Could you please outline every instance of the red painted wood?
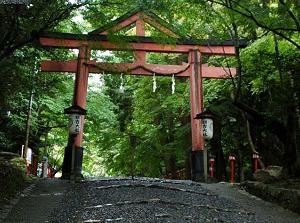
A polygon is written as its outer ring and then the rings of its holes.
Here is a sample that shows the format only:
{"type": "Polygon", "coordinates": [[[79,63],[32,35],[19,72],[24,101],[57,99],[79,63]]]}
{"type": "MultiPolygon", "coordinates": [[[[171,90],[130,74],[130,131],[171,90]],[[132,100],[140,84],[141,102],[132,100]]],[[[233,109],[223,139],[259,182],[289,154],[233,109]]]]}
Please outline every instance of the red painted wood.
{"type": "MultiPolygon", "coordinates": [[[[142,19],[138,19],[136,22],[136,36],[145,36],[145,24],[143,20],[142,19]]],[[[135,58],[135,62],[140,63],[146,63],[146,51],[136,51],[134,52],[135,58]]]]}
{"type": "Polygon", "coordinates": [[[214,67],[208,66],[208,64],[202,64],[201,69],[203,79],[204,78],[216,78],[220,79],[234,77],[236,76],[236,68],[214,67]]]}
{"type": "Polygon", "coordinates": [[[179,35],[171,30],[167,28],[167,27],[160,24],[154,20],[150,17],[146,15],[142,15],[143,20],[155,28],[163,33],[164,33],[171,37],[178,38],[179,38],[179,35]]]}
{"type": "Polygon", "coordinates": [[[235,50],[234,46],[205,46],[197,45],[179,44],[175,45],[169,44],[162,44],[151,42],[146,42],[148,43],[142,42],[139,43],[135,42],[131,42],[127,44],[122,45],[115,43],[108,42],[107,40],[102,41],[88,40],[63,39],[48,37],[40,37],[39,41],[42,46],[58,47],[67,48],[78,48],[83,45],[88,45],[91,49],[112,50],[137,50],[149,52],[158,52],[181,53],[187,53],[192,50],[199,50],[202,54],[215,55],[235,55],[235,50]]]}
{"type": "Polygon", "coordinates": [[[125,20],[121,22],[110,28],[110,29],[100,33],[101,34],[107,35],[107,34],[116,32],[120,30],[129,26],[135,22],[140,18],[140,13],[136,13],[125,20]]]}
{"type": "MultiPolygon", "coordinates": [[[[86,100],[88,84],[88,73],[89,75],[88,66],[84,65],[89,61],[90,57],[90,49],[86,46],[81,46],[79,50],[77,67],[77,71],[76,73],[74,90],[73,105],[76,105],[81,107],[85,109],[86,107],[86,100]]],[[[84,116],[81,116],[81,126],[80,133],[75,136],[74,141],[74,145],[77,147],[81,147],[83,136],[84,120],[84,116]]]]}
{"type": "MultiPolygon", "coordinates": [[[[141,21],[146,22],[158,30],[168,35],[169,36],[177,38],[180,37],[175,32],[171,30],[167,27],[161,24],[155,20],[156,19],[141,12],[136,12],[136,13],[131,15],[122,21],[121,21],[115,25],[104,31],[98,33],[104,35],[108,35],[109,33],[113,33],[118,31],[131,25],[138,20],[143,20],[141,21]]],[[[98,32],[92,32],[94,34],[98,32]]]]}
{"type": "Polygon", "coordinates": [[[191,114],[191,118],[192,140],[192,151],[202,150],[204,149],[202,133],[202,128],[201,123],[199,119],[193,119],[195,118],[197,114],[201,113],[203,110],[202,82],[201,71],[201,55],[199,51],[191,51],[190,54],[189,58],[191,66],[192,66],[190,80],[190,94],[191,114]]]}
{"type": "Polygon", "coordinates": [[[44,72],[63,72],[76,73],[77,71],[77,66],[78,60],[76,59],[77,60],[63,61],[42,61],[41,64],[41,71],[44,72]]]}
{"type": "MultiPolygon", "coordinates": [[[[112,63],[100,63],[93,60],[88,61],[89,67],[89,73],[103,73],[101,72],[110,73],[129,73],[133,75],[137,75],[152,76],[154,72],[158,76],[169,76],[174,74],[178,77],[189,77],[190,75],[191,69],[188,64],[180,65],[168,65],[154,64],[132,63],[118,63],[120,64],[112,63]]],[[[72,60],[64,62],[58,61],[43,61],[41,64],[41,71],[46,72],[65,72],[76,73],[77,69],[77,60],[72,60]]],[[[202,78],[228,78],[230,73],[234,77],[236,74],[236,69],[234,68],[210,67],[207,66],[207,64],[202,64],[202,78]]]]}
{"type": "Polygon", "coordinates": [[[135,24],[136,24],[136,36],[145,36],[145,23],[142,19],[138,19],[135,24]]]}
{"type": "Polygon", "coordinates": [[[259,162],[257,161],[259,161],[259,157],[258,153],[253,153],[252,157],[253,161],[252,160],[253,164],[253,172],[254,174],[257,170],[259,166],[259,162]]]}

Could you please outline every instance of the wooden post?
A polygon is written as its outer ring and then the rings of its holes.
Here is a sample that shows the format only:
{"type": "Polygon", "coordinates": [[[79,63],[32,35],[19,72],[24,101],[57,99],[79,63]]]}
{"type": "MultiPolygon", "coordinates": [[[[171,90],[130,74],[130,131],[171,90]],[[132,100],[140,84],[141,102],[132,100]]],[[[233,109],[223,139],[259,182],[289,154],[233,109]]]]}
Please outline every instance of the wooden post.
{"type": "MultiPolygon", "coordinates": [[[[68,145],[65,149],[64,161],[63,166],[62,173],[62,178],[67,179],[81,180],[83,177],[81,173],[82,169],[83,149],[82,146],[83,134],[84,120],[84,116],[81,116],[81,128],[79,134],[75,135],[69,135],[68,145]]],[[[75,80],[73,101],[73,105],[79,106],[85,109],[86,107],[86,100],[88,85],[88,76],[89,72],[87,63],[90,59],[90,49],[84,45],[79,48],[79,51],[77,65],[77,70],[75,80]]]]}
{"type": "Polygon", "coordinates": [[[192,152],[191,156],[192,168],[192,179],[198,181],[202,179],[204,175],[203,144],[204,144],[202,134],[202,130],[201,121],[198,119],[194,119],[196,115],[202,112],[203,108],[202,84],[201,65],[201,55],[199,51],[195,50],[190,51],[189,58],[191,66],[190,83],[190,96],[191,116],[191,120],[192,142],[192,152]]]}
{"type": "MultiPolygon", "coordinates": [[[[136,36],[145,36],[145,23],[142,19],[138,19],[136,22],[136,36]]],[[[141,51],[139,50],[134,52],[135,56],[135,62],[143,64],[147,63],[146,62],[146,53],[145,51],[141,51]]]]}
{"type": "MultiPolygon", "coordinates": [[[[73,100],[73,105],[75,105],[79,106],[84,109],[86,108],[86,101],[88,85],[88,77],[89,73],[88,66],[87,64],[90,58],[90,49],[86,46],[82,46],[79,50],[78,58],[77,71],[75,79],[74,93],[73,100]]],[[[83,136],[84,116],[81,116],[81,129],[79,134],[75,137],[74,142],[75,146],[77,147],[81,147],[83,136]]]]}
{"type": "Polygon", "coordinates": [[[230,169],[230,183],[232,184],[234,183],[235,173],[235,160],[236,160],[235,156],[231,154],[229,157],[230,169]]]}
{"type": "Polygon", "coordinates": [[[202,132],[201,121],[198,119],[193,119],[195,118],[197,114],[201,113],[203,110],[203,105],[202,86],[201,65],[201,55],[199,51],[193,51],[190,53],[191,59],[191,64],[192,68],[190,78],[190,93],[191,113],[191,117],[192,139],[192,151],[196,151],[203,150],[203,138],[201,132],[202,132]]]}
{"type": "Polygon", "coordinates": [[[257,171],[258,167],[259,157],[258,153],[253,153],[252,156],[253,169],[253,173],[255,173],[257,171]]]}

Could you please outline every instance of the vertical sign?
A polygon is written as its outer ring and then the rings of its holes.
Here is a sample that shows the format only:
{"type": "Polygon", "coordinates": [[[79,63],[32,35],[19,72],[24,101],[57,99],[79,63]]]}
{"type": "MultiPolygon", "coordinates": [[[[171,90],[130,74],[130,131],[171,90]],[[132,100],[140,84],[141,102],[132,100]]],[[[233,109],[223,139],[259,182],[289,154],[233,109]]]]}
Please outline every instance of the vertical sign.
{"type": "Polygon", "coordinates": [[[74,135],[79,134],[80,130],[80,119],[81,115],[77,114],[70,114],[69,119],[69,130],[70,134],[74,135]]]}
{"type": "Polygon", "coordinates": [[[213,136],[213,120],[211,119],[203,119],[202,122],[202,131],[204,139],[211,139],[213,136]]]}

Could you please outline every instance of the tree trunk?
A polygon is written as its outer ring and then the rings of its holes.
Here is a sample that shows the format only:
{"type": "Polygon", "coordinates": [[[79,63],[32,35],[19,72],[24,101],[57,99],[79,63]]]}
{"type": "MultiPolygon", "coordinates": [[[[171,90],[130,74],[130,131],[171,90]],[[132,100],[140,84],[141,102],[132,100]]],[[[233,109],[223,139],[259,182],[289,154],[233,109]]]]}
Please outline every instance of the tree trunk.
{"type": "Polygon", "coordinates": [[[295,176],[299,178],[300,176],[300,111],[300,99],[299,101],[300,93],[300,69],[296,70],[293,70],[291,73],[291,79],[292,83],[291,84],[294,92],[293,97],[294,103],[295,125],[295,133],[294,138],[295,142],[296,156],[297,157],[296,164],[295,176]]]}
{"type": "MultiPolygon", "coordinates": [[[[246,129],[248,142],[251,150],[253,154],[254,153],[258,153],[253,142],[253,140],[251,134],[249,121],[245,118],[246,124],[246,129]]],[[[265,168],[265,166],[261,159],[258,159],[260,167],[263,169],[265,168]]],[[[245,115],[243,116],[245,117],[245,115]]]]}
{"type": "Polygon", "coordinates": [[[177,155],[173,154],[169,157],[168,164],[168,173],[170,174],[171,178],[172,179],[176,179],[178,178],[177,173],[176,157],[176,156],[177,155]]]}

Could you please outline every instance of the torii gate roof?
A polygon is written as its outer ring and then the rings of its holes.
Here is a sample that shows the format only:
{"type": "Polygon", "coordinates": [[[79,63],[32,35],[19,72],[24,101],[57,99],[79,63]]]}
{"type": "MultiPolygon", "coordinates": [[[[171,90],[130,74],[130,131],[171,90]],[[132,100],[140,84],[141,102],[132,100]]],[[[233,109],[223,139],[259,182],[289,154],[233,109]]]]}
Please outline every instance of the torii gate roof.
{"type": "MultiPolygon", "coordinates": [[[[48,46],[68,48],[78,48],[83,45],[87,45],[92,49],[119,50],[121,49],[126,50],[142,50],[154,52],[163,52],[186,53],[194,49],[199,49],[201,53],[208,54],[234,55],[234,40],[208,40],[190,39],[182,38],[182,35],[175,31],[175,28],[151,12],[147,11],[143,11],[136,9],[122,16],[102,27],[90,32],[87,34],[73,34],[69,33],[47,32],[40,34],[40,43],[44,46],[48,46]],[[144,29],[142,32],[137,30],[137,36],[112,35],[118,31],[138,22],[143,23],[147,23],[167,35],[167,38],[151,37],[145,36],[144,29]],[[127,44],[119,44],[121,43],[129,43],[127,44]]],[[[243,40],[239,41],[240,47],[246,46],[246,41],[243,40]]]]}
{"type": "MultiPolygon", "coordinates": [[[[87,34],[78,34],[50,32],[41,34],[39,40],[41,45],[51,47],[74,48],[88,47],[89,49],[110,50],[126,50],[135,52],[136,60],[132,63],[103,63],[92,60],[86,62],[89,66],[89,72],[95,73],[104,72],[124,73],[128,72],[138,75],[151,75],[155,73],[159,75],[169,75],[174,74],[178,77],[190,77],[190,57],[188,64],[174,65],[150,64],[146,63],[146,52],[177,53],[183,53],[188,54],[192,51],[196,50],[202,54],[211,55],[235,55],[235,42],[232,40],[199,40],[182,38],[182,35],[175,31],[174,27],[164,21],[154,14],[148,11],[133,10],[108,24],[87,34]],[[145,36],[145,24],[147,23],[167,36],[167,38],[145,36]],[[136,36],[130,36],[115,34],[121,30],[131,26],[136,25],[136,36]]],[[[44,61],[41,65],[42,71],[55,72],[68,72],[75,73],[77,70],[77,59],[65,62],[57,61],[44,61]]],[[[210,67],[206,64],[202,64],[202,76],[212,78],[224,78],[229,73],[235,75],[235,68],[210,67]]],[[[246,40],[239,41],[240,47],[246,46],[246,40]]]]}
{"type": "Polygon", "coordinates": [[[155,14],[150,11],[145,10],[137,8],[129,12],[109,23],[93,31],[89,32],[89,34],[107,34],[110,32],[115,32],[120,30],[128,26],[129,26],[138,20],[141,19],[154,27],[164,33],[168,35],[176,38],[183,37],[179,32],[178,30],[155,14]]]}

